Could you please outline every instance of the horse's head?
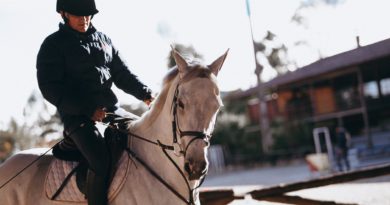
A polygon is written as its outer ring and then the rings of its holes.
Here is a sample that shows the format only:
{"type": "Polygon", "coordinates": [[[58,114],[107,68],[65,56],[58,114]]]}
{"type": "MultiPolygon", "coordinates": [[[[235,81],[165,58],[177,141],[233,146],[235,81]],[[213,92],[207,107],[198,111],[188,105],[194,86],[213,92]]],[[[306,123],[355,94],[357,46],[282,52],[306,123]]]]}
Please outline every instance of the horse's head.
{"type": "Polygon", "coordinates": [[[195,64],[187,63],[181,55],[173,49],[173,56],[176,62],[178,71],[179,79],[175,92],[172,109],[173,115],[173,120],[175,125],[177,143],[176,146],[180,146],[180,150],[184,153],[184,167],[190,180],[194,180],[198,179],[207,172],[208,165],[207,154],[207,150],[209,146],[209,142],[214,126],[217,114],[222,104],[216,78],[226,57],[227,52],[216,60],[211,64],[207,66],[196,63],[195,64]]]}

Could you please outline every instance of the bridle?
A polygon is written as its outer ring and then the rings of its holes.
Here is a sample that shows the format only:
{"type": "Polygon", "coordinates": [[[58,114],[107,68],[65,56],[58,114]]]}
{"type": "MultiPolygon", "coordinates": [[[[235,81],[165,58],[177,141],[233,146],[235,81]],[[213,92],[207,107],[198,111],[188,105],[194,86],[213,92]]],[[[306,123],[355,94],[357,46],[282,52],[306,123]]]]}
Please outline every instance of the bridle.
{"type": "Polygon", "coordinates": [[[177,164],[168,153],[167,150],[173,151],[177,157],[185,157],[188,149],[191,144],[196,140],[203,140],[208,148],[210,141],[211,135],[203,132],[204,131],[181,131],[179,124],[179,120],[177,111],[179,104],[179,100],[178,96],[179,92],[179,88],[180,82],[176,86],[171,108],[173,117],[172,125],[173,145],[168,145],[164,144],[157,140],[157,142],[150,140],[127,131],[128,135],[152,144],[159,146],[164,154],[170,161],[178,171],[186,183],[189,194],[189,200],[177,191],[167,182],[154,170],[132,150],[128,147],[124,148],[130,156],[135,159],[145,167],[147,171],[181,200],[187,204],[191,205],[195,204],[193,196],[195,190],[199,188],[203,183],[207,173],[207,169],[201,177],[199,185],[194,188],[191,188],[189,182],[185,176],[184,172],[180,168],[177,164]],[[185,136],[192,136],[192,139],[188,143],[184,149],[181,148],[181,144],[178,139],[178,135],[181,139],[185,136]]]}
{"type": "Polygon", "coordinates": [[[173,142],[174,152],[178,157],[183,156],[185,157],[188,149],[191,144],[196,140],[203,140],[208,148],[210,144],[209,140],[211,139],[211,135],[206,133],[202,131],[183,131],[180,129],[178,116],[177,111],[177,109],[179,105],[179,100],[178,96],[179,92],[179,88],[180,82],[176,87],[173,99],[172,106],[171,110],[172,108],[173,119],[172,124],[173,142]],[[193,138],[189,141],[184,150],[181,149],[180,144],[178,140],[177,134],[179,134],[181,140],[184,136],[192,136],[193,138]]]}

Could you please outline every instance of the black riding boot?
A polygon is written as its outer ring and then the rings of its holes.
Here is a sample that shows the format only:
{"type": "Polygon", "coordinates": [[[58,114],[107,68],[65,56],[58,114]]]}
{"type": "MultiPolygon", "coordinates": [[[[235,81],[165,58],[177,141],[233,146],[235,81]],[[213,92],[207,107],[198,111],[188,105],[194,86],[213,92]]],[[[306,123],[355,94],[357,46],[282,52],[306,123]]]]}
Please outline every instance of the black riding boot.
{"type": "Polygon", "coordinates": [[[88,205],[106,205],[108,204],[107,189],[107,177],[104,177],[96,175],[93,171],[89,170],[88,169],[87,183],[87,187],[86,192],[87,190],[88,205]]]}

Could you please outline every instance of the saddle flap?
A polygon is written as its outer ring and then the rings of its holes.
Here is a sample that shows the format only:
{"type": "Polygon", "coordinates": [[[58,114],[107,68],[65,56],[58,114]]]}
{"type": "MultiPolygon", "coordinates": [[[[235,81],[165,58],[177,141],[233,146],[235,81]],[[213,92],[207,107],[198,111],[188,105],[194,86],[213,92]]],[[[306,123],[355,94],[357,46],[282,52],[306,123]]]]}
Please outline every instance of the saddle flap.
{"type": "MultiPolygon", "coordinates": [[[[78,162],[65,161],[57,159],[53,159],[49,167],[45,182],[45,191],[47,199],[51,199],[58,190],[63,183],[65,179],[73,169],[77,167],[78,162]]],[[[112,200],[123,186],[127,178],[129,170],[130,159],[126,153],[122,153],[114,176],[108,190],[108,196],[109,200],[112,200]]],[[[54,200],[56,201],[73,202],[86,202],[85,196],[78,187],[76,179],[76,173],[70,177],[69,182],[65,184],[62,191],[60,192],[54,200]]]]}

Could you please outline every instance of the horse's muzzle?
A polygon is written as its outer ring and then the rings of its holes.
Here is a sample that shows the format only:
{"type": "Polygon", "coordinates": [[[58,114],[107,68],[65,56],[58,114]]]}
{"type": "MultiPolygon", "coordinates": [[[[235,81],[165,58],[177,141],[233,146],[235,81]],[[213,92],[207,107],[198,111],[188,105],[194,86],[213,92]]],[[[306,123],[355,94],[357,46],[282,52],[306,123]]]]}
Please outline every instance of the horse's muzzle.
{"type": "Polygon", "coordinates": [[[207,173],[207,169],[208,163],[205,161],[201,161],[203,162],[186,162],[184,167],[186,172],[188,173],[189,179],[190,180],[198,180],[207,173]]]}

